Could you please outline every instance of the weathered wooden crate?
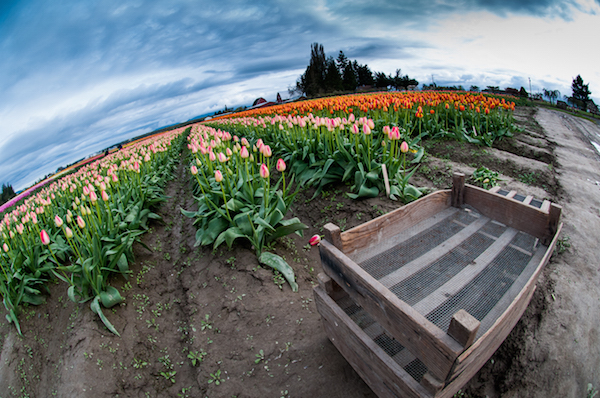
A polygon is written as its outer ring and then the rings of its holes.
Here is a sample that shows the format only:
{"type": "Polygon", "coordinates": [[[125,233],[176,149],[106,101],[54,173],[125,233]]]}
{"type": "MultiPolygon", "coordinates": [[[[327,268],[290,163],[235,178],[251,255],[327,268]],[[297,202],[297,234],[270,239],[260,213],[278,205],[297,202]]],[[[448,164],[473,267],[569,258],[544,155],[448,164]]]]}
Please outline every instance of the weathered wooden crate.
{"type": "Polygon", "coordinates": [[[371,221],[344,232],[332,224],[325,225],[325,239],[321,242],[320,251],[324,274],[319,275],[320,283],[314,290],[315,300],[328,337],[379,397],[451,397],[482,367],[504,340],[522,315],[532,297],[538,275],[550,258],[562,225],[560,221],[561,206],[496,189],[488,191],[464,183],[464,175],[456,173],[452,189],[438,191],[371,221]]]}

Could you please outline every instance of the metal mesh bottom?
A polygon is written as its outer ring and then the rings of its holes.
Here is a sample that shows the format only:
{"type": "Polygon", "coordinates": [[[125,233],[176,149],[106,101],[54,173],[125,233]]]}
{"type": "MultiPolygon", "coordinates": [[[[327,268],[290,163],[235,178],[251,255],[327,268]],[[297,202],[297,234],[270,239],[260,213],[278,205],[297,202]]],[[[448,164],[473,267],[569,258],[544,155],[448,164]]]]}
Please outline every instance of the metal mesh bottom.
{"type": "Polygon", "coordinates": [[[427,371],[427,367],[417,358],[413,358],[401,344],[392,337],[360,306],[353,301],[348,295],[336,301],[336,302],[353,321],[388,355],[396,362],[403,367],[406,372],[418,382],[420,382],[423,376],[427,371]],[[407,354],[410,359],[407,365],[402,362],[406,357],[401,354],[407,354]]]}
{"type": "MultiPolygon", "coordinates": [[[[452,316],[457,310],[464,309],[480,321],[487,315],[512,285],[528,263],[531,256],[509,246],[504,249],[500,255],[496,257],[492,263],[460,291],[430,313],[425,317],[443,330],[447,330],[452,316]]],[[[486,330],[479,330],[480,335],[486,330]]]]}
{"type": "MultiPolygon", "coordinates": [[[[359,265],[386,286],[399,298],[416,309],[443,330],[447,330],[452,315],[463,308],[480,321],[494,308],[528,264],[535,252],[538,241],[535,237],[515,230],[495,221],[486,219],[470,209],[462,209],[453,215],[389,249],[366,260],[359,265]]],[[[485,332],[483,324],[478,335],[485,332]]]]}
{"type": "Polygon", "coordinates": [[[459,211],[445,220],[407,240],[402,245],[398,245],[375,256],[361,263],[360,266],[372,275],[374,278],[379,279],[424,254],[457,233],[477,219],[470,212],[464,211],[459,211]]]}

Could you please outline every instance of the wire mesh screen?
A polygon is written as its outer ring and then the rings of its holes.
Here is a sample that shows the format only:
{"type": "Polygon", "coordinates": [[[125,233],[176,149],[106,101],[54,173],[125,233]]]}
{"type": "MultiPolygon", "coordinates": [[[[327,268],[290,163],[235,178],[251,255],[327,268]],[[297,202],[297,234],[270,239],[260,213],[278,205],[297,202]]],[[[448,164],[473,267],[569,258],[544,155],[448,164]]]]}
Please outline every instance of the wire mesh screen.
{"type": "Polygon", "coordinates": [[[411,354],[397,341],[386,332],[384,328],[380,325],[360,306],[353,301],[348,295],[336,301],[336,302],[344,311],[378,346],[407,372],[412,377],[419,383],[423,376],[427,371],[427,367],[417,358],[411,354]]]}
{"type": "Polygon", "coordinates": [[[444,221],[435,225],[399,244],[361,263],[360,266],[377,279],[386,275],[421,256],[442,243],[478,219],[471,212],[463,211],[459,211],[444,221]]]}
{"type": "MultiPolygon", "coordinates": [[[[481,321],[486,317],[510,288],[528,264],[536,251],[538,240],[532,236],[481,216],[471,209],[462,209],[451,216],[407,239],[399,242],[393,247],[358,264],[399,298],[414,308],[443,330],[447,330],[452,315],[462,308],[481,321]]],[[[478,335],[485,332],[483,323],[478,335]]]]}

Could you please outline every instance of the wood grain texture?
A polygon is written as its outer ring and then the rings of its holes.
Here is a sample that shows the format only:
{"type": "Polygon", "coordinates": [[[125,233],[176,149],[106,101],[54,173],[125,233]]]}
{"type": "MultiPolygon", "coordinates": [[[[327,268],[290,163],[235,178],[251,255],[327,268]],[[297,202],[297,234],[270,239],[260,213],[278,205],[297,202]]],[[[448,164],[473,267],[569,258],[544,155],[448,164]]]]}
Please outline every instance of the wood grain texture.
{"type": "Polygon", "coordinates": [[[549,214],[540,209],[527,205],[513,199],[507,198],[501,195],[493,193],[477,187],[465,184],[465,204],[470,205],[483,215],[493,219],[506,225],[530,234],[542,240],[548,234],[548,226],[549,214]]]}
{"type": "Polygon", "coordinates": [[[356,303],[360,305],[401,344],[421,360],[427,367],[432,374],[441,380],[445,380],[455,360],[464,349],[460,344],[391,292],[338,249],[327,241],[322,241],[320,248],[321,258],[324,271],[344,289],[356,303]]]}
{"type": "Polygon", "coordinates": [[[461,173],[453,173],[453,180],[451,202],[451,207],[460,207],[463,205],[464,201],[465,174],[461,173]]]}
{"type": "Polygon", "coordinates": [[[376,245],[378,241],[397,234],[413,226],[423,220],[430,217],[435,214],[450,206],[451,190],[441,190],[428,195],[418,200],[372,220],[341,233],[343,251],[347,253],[364,248],[371,245],[376,245]]]}
{"type": "Polygon", "coordinates": [[[322,317],[325,331],[331,341],[356,371],[376,394],[380,397],[402,397],[417,398],[432,397],[429,393],[418,383],[384,351],[360,329],[326,293],[322,288],[316,286],[313,290],[317,308],[322,317]]]}

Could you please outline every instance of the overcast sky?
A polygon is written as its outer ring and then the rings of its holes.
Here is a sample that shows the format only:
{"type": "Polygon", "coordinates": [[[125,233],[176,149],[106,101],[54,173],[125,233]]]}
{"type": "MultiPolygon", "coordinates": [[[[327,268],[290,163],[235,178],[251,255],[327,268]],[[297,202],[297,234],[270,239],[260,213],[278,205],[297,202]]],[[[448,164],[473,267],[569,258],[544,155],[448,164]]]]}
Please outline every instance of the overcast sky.
{"type": "Polygon", "coordinates": [[[264,0],[257,2],[225,0],[169,1],[93,1],[1,0],[0,5],[0,183],[9,183],[19,191],[48,173],[127,138],[223,108],[250,104],[258,97],[274,100],[278,92],[286,99],[288,89],[304,71],[309,61],[311,42],[322,43],[327,55],[336,56],[341,49],[348,58],[370,66],[371,70],[392,73],[397,69],[424,84],[476,86],[525,87],[529,92],[529,78],[533,92],[558,89],[564,95],[571,95],[571,82],[579,73],[588,84],[595,102],[600,105],[600,77],[598,39],[600,35],[600,0],[396,0],[356,1],[306,0],[302,1],[264,0]]]}

